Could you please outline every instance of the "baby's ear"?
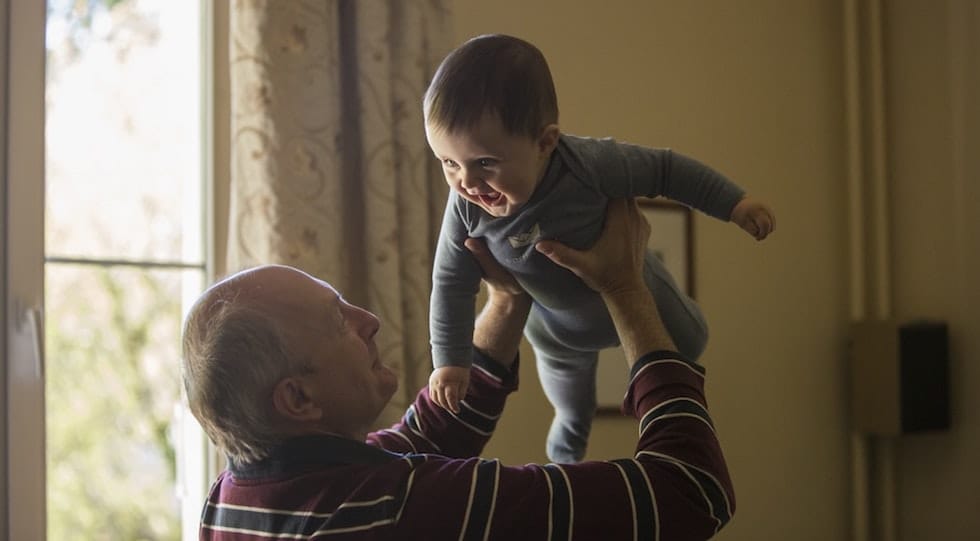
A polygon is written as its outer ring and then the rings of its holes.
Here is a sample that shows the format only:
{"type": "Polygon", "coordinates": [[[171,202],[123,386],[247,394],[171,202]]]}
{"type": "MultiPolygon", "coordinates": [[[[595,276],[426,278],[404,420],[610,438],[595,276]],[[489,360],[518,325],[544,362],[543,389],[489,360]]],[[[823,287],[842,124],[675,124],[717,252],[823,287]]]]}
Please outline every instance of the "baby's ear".
{"type": "Polygon", "coordinates": [[[538,140],[539,150],[543,153],[549,153],[557,146],[560,134],[560,130],[558,124],[549,124],[543,128],[541,135],[538,140]]]}

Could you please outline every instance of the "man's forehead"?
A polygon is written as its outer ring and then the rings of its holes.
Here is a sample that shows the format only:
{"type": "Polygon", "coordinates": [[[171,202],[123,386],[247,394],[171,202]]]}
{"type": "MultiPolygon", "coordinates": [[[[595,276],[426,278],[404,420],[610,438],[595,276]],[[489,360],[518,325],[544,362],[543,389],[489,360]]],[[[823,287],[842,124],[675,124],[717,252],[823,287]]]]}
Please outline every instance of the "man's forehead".
{"type": "Polygon", "coordinates": [[[265,303],[282,304],[288,305],[312,301],[327,302],[340,296],[330,284],[296,268],[277,265],[268,265],[243,271],[216,285],[214,289],[225,289],[231,292],[237,297],[265,303]]]}

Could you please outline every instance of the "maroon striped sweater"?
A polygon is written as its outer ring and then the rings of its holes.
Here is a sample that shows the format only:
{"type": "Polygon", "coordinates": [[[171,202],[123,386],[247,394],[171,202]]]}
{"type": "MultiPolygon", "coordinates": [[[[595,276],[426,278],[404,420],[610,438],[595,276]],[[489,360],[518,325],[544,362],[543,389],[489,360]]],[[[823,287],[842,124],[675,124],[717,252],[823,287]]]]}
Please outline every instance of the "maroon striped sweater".
{"type": "Polygon", "coordinates": [[[476,353],[470,390],[457,416],[433,404],[424,388],[398,425],[370,434],[365,443],[333,436],[316,435],[290,440],[264,461],[223,471],[213,485],[201,519],[201,540],[317,539],[339,541],[357,539],[442,541],[446,540],[707,540],[729,521],[734,510],[733,486],[706,407],[703,391],[703,369],[669,352],[652,352],[636,362],[622,411],[638,419],[639,437],[634,457],[604,462],[511,466],[478,457],[494,429],[508,394],[517,388],[516,376],[497,363],[476,353]]]}

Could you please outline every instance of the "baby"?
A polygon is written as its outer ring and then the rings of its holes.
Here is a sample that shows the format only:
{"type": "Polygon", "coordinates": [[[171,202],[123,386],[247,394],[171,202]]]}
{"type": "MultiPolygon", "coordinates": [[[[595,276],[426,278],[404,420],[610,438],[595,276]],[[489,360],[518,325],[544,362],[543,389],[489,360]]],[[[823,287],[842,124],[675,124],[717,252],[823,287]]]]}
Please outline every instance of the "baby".
{"type": "MultiPolygon", "coordinates": [[[[556,93],[547,62],[538,48],[518,38],[487,34],[470,40],[444,58],[425,94],[423,108],[427,140],[451,188],[435,256],[430,314],[431,340],[434,370],[430,378],[430,395],[442,407],[460,414],[468,385],[476,298],[481,276],[480,268],[464,245],[468,237],[482,238],[497,261],[508,270],[534,300],[524,332],[534,350],[541,384],[556,413],[547,438],[547,455],[553,462],[577,462],[583,459],[596,405],[595,376],[599,350],[619,345],[617,334],[600,296],[574,275],[535,249],[538,241],[553,240],[579,250],[591,246],[601,233],[607,201],[612,198],[665,196],[723,220],[731,220],[760,241],[775,228],[772,212],[722,175],[699,162],[666,149],[651,149],[610,140],[577,137],[560,132],[556,93]]],[[[682,355],[696,361],[707,343],[707,326],[697,305],[677,285],[658,258],[649,252],[645,259],[645,278],[668,330],[682,355]]]]}

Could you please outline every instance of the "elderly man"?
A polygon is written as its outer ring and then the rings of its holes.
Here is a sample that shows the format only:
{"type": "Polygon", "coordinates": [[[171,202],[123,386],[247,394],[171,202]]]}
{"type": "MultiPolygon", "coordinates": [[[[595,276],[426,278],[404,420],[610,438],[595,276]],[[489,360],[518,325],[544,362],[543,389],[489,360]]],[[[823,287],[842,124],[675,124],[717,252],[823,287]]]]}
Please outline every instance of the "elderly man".
{"type": "Polygon", "coordinates": [[[398,424],[388,429],[368,432],[396,388],[396,378],[379,357],[373,338],[380,328],[376,316],[348,303],[331,285],[290,267],[264,266],[234,275],[207,290],[190,312],[184,331],[184,380],[191,409],[213,441],[227,454],[230,467],[215,480],[202,517],[201,538],[220,540],[298,539],[487,540],[566,540],[707,539],[729,520],[734,510],[733,487],[704,401],[702,368],[679,357],[641,276],[642,254],[650,229],[632,202],[612,202],[603,235],[589,251],[578,252],[551,241],[539,243],[538,250],[575,273],[603,296],[617,329],[632,374],[622,411],[638,420],[639,438],[634,457],[606,462],[510,466],[477,457],[494,430],[508,394],[517,388],[517,351],[531,301],[476,240],[466,244],[485,270],[489,294],[474,331],[475,356],[470,391],[457,414],[437,406],[423,388],[398,424]]]}

